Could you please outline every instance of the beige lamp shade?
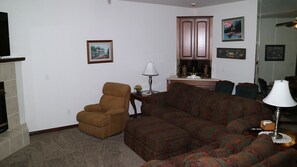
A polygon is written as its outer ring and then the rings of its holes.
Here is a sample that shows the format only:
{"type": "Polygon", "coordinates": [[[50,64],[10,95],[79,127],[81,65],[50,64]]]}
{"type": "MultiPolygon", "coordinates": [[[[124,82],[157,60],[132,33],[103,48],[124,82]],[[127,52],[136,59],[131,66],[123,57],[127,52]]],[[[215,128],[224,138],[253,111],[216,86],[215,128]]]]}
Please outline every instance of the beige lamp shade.
{"type": "Polygon", "coordinates": [[[146,67],[143,73],[142,74],[142,75],[149,76],[158,76],[159,74],[154,65],[152,62],[149,62],[146,67]]]}
{"type": "Polygon", "coordinates": [[[292,96],[289,89],[288,82],[289,81],[283,80],[275,80],[273,86],[272,90],[270,92],[263,100],[264,103],[274,106],[281,107],[292,107],[297,105],[297,104],[292,97],[292,96]]]}

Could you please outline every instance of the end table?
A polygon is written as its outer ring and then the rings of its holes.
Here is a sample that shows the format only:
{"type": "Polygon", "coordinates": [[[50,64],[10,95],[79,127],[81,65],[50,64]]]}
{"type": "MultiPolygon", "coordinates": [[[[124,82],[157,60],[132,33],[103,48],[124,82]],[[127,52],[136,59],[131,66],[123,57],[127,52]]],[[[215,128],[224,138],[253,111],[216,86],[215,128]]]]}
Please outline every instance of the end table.
{"type": "MultiPolygon", "coordinates": [[[[288,143],[280,144],[275,143],[275,146],[279,151],[284,150],[290,148],[292,148],[297,149],[297,143],[296,143],[297,132],[294,131],[289,129],[284,128],[280,128],[278,132],[284,133],[285,134],[291,137],[292,139],[292,141],[288,143]]],[[[243,133],[246,135],[250,135],[256,137],[261,130],[245,130],[243,133]]]]}
{"type": "MultiPolygon", "coordinates": [[[[141,102],[144,102],[147,97],[151,95],[149,94],[144,93],[141,95],[135,93],[137,92],[131,92],[130,98],[130,102],[134,110],[134,116],[132,117],[137,118],[137,111],[135,103],[135,100],[137,100],[141,102]]],[[[154,91],[152,92],[156,93],[158,92],[154,91]]]]}

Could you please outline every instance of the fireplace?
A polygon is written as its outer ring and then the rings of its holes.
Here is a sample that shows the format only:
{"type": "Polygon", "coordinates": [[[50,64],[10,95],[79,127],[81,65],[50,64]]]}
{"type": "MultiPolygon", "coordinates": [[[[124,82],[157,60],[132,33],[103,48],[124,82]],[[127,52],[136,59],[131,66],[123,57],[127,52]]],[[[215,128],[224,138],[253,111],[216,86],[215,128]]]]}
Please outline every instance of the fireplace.
{"type": "Polygon", "coordinates": [[[24,110],[20,109],[19,100],[22,100],[19,95],[18,90],[18,85],[22,86],[21,77],[22,79],[21,72],[21,63],[16,61],[9,61],[12,59],[0,59],[0,161],[10,155],[24,147],[30,144],[29,131],[25,121],[22,117],[24,110]]]}
{"type": "Polygon", "coordinates": [[[4,82],[0,82],[0,133],[5,132],[8,128],[8,124],[7,115],[6,106],[5,95],[4,82]]]}

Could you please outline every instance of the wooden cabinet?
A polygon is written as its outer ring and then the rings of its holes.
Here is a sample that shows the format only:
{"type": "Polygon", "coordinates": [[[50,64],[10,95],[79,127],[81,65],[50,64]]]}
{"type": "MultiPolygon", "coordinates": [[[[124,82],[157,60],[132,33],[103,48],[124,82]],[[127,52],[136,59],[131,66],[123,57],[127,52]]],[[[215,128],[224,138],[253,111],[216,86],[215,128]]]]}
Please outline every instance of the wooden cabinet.
{"type": "Polygon", "coordinates": [[[178,59],[188,60],[199,59],[211,59],[211,48],[212,42],[211,44],[212,34],[212,16],[199,16],[195,17],[177,17],[177,55],[178,59]]]}

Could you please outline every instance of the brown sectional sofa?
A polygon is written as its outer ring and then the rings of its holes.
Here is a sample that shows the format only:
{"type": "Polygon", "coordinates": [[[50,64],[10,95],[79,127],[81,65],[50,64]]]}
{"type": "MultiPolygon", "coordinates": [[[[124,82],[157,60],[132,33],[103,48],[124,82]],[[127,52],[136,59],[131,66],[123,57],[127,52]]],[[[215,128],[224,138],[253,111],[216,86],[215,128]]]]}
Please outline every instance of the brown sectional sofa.
{"type": "MultiPolygon", "coordinates": [[[[244,164],[244,156],[248,156],[245,151],[252,144],[253,138],[242,134],[244,130],[254,127],[259,126],[260,120],[265,119],[270,119],[271,111],[266,108],[261,102],[241,97],[218,93],[208,90],[181,83],[174,83],[167,92],[160,93],[149,96],[143,104],[141,108],[143,114],[143,118],[134,119],[127,122],[124,136],[124,140],[126,144],[146,161],[153,160],[143,165],[146,166],[200,166],[195,162],[200,162],[203,158],[206,163],[220,163],[231,166],[222,162],[232,160],[237,162],[235,154],[244,155],[242,160],[244,164]],[[165,161],[159,161],[166,159],[165,161]]],[[[270,154],[256,160],[252,160],[251,164],[256,164],[276,154],[276,150],[267,150],[270,154]]],[[[273,144],[270,138],[266,137],[260,137],[256,141],[273,144]]],[[[296,150],[291,150],[285,153],[291,155],[296,154],[296,150]]],[[[286,156],[286,160],[290,159],[293,156],[286,156]]],[[[262,149],[258,144],[256,148],[261,150],[262,149]]]]}

